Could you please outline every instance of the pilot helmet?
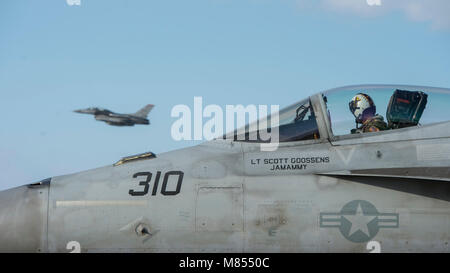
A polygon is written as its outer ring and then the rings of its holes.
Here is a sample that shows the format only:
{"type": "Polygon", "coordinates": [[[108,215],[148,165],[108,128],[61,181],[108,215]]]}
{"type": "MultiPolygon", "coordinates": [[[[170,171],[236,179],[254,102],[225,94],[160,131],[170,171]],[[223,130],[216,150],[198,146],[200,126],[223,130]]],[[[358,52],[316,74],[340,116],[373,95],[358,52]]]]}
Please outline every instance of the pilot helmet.
{"type": "Polygon", "coordinates": [[[352,99],[349,103],[349,108],[352,113],[355,117],[357,123],[363,123],[364,120],[368,117],[374,116],[376,112],[376,107],[372,99],[369,95],[362,93],[358,93],[357,95],[352,98],[352,99]]]}

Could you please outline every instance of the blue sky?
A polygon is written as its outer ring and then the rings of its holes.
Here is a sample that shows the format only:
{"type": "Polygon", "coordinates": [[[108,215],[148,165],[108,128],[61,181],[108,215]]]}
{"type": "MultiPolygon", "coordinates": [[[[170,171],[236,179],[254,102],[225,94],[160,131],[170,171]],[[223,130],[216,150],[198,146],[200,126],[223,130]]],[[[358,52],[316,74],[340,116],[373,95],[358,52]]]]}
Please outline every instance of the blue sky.
{"type": "Polygon", "coordinates": [[[158,153],[192,145],[199,142],[173,141],[170,135],[170,128],[175,119],[170,116],[171,107],[178,104],[193,105],[193,96],[202,96],[204,104],[277,104],[284,107],[322,90],[350,84],[387,83],[450,87],[450,0],[414,0],[382,1],[380,6],[368,6],[365,0],[216,0],[166,1],[81,0],[81,6],[69,6],[65,0],[44,1],[6,0],[0,2],[0,140],[0,190],[46,178],[111,164],[123,156],[148,151],[158,153]],[[150,114],[151,126],[114,127],[95,121],[92,116],[76,114],[72,110],[92,106],[101,106],[117,112],[135,112],[149,102],[156,105],[150,114]]]}

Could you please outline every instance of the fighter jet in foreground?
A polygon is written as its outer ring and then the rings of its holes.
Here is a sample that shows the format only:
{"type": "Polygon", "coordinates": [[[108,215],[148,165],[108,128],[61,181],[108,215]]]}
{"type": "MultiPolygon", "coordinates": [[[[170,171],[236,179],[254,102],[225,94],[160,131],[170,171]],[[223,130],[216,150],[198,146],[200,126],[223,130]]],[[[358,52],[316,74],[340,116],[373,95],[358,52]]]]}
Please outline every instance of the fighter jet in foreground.
{"type": "Polygon", "coordinates": [[[450,89],[411,86],[371,85],[343,87],[313,95],[280,111],[278,150],[262,151],[259,139],[220,138],[192,147],[159,154],[147,153],[123,158],[115,164],[74,174],[54,177],[32,184],[0,192],[0,251],[55,252],[284,252],[450,252],[450,89]],[[371,96],[380,123],[383,119],[389,128],[385,130],[356,133],[354,112],[362,109],[361,100],[348,105],[359,92],[371,96]]]}
{"type": "Polygon", "coordinates": [[[101,108],[93,107],[85,109],[75,110],[76,113],[90,114],[94,115],[96,120],[105,122],[110,125],[117,126],[133,126],[136,124],[145,124],[145,125],[149,124],[149,120],[147,118],[148,114],[152,109],[155,105],[148,104],[136,113],[130,114],[120,114],[112,112],[109,110],[101,108]]]}

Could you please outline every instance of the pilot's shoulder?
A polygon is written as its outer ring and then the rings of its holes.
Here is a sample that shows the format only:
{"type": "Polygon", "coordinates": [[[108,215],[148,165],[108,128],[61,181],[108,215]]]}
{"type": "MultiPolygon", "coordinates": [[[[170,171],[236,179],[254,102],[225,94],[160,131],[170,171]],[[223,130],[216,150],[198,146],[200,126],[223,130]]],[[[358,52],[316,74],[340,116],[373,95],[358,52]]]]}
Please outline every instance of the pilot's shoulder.
{"type": "Polygon", "coordinates": [[[377,116],[373,117],[371,121],[368,125],[370,126],[374,126],[381,130],[386,130],[388,129],[388,125],[387,124],[384,120],[383,116],[379,115],[375,115],[377,116]]]}

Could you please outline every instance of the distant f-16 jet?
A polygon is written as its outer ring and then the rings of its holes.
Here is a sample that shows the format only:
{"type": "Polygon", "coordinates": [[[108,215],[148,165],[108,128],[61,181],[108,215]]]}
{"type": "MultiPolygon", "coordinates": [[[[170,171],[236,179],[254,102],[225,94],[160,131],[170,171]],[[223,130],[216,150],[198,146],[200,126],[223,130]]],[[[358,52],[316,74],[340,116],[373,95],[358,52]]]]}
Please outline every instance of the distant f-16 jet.
{"type": "Polygon", "coordinates": [[[148,104],[137,112],[132,114],[123,114],[115,113],[109,110],[101,108],[93,107],[85,109],[75,110],[76,113],[90,114],[94,115],[96,120],[105,122],[110,125],[117,126],[133,126],[136,124],[145,124],[143,125],[151,124],[147,118],[148,114],[152,109],[155,105],[148,104]]]}

